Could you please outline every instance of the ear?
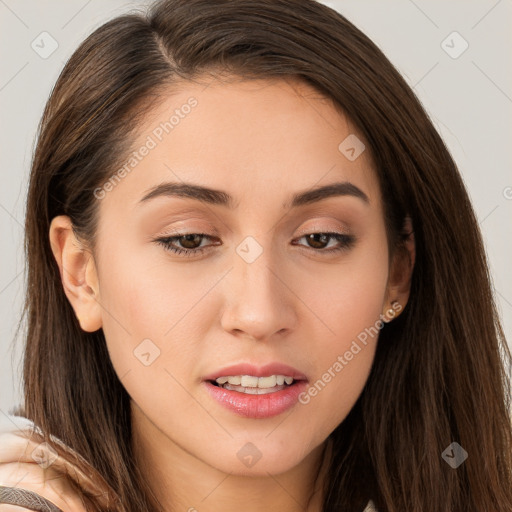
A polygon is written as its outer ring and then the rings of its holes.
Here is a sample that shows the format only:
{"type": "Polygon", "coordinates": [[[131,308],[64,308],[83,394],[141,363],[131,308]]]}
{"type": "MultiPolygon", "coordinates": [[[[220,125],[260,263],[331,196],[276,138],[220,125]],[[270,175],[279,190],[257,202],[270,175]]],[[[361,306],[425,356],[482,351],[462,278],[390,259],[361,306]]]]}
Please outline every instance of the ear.
{"type": "Polygon", "coordinates": [[[395,250],[391,261],[385,301],[383,306],[384,310],[383,314],[389,321],[400,314],[407,303],[409,299],[411,282],[415,259],[415,243],[413,227],[411,218],[407,215],[404,220],[404,224],[401,234],[402,239],[400,244],[395,250]]]}
{"type": "Polygon", "coordinates": [[[102,327],[101,307],[99,301],[99,283],[95,263],[92,255],[76,237],[69,217],[61,215],[54,218],[51,223],[49,233],[51,248],[59,268],[64,291],[70,303],[74,310],[82,329],[87,332],[93,332],[102,327]]]}

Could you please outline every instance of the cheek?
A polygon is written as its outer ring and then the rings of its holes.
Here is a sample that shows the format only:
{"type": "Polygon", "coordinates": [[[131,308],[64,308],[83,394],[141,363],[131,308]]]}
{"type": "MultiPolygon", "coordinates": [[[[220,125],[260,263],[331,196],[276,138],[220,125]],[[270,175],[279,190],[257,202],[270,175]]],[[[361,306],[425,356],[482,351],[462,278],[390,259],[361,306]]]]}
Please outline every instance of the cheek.
{"type": "Polygon", "coordinates": [[[324,335],[319,341],[325,340],[325,347],[341,349],[362,331],[376,322],[382,312],[386,290],[388,275],[387,247],[381,238],[375,238],[342,258],[339,262],[321,267],[316,271],[306,273],[295,282],[301,296],[317,316],[324,324],[324,335]]]}
{"type": "Polygon", "coordinates": [[[379,333],[383,324],[380,318],[382,311],[388,274],[388,260],[381,255],[386,253],[386,245],[375,244],[373,248],[365,248],[349,257],[339,266],[333,267],[331,276],[323,276],[321,286],[316,294],[310,293],[309,301],[320,314],[324,328],[318,332],[324,332],[325,336],[316,336],[316,346],[311,355],[315,362],[316,374],[300,401],[312,415],[317,414],[327,421],[320,429],[332,429],[344,419],[356,401],[363,389],[371,369],[379,333]]]}
{"type": "MultiPolygon", "coordinates": [[[[172,326],[176,319],[185,313],[186,297],[194,294],[193,287],[200,288],[192,281],[183,281],[183,270],[179,265],[171,266],[163,257],[155,258],[154,251],[149,245],[142,250],[134,250],[138,242],[118,243],[114,242],[103,245],[103,254],[101,284],[100,288],[105,328],[114,332],[121,330],[126,334],[141,336],[155,336],[162,337],[172,326]]],[[[130,240],[128,236],[119,235],[119,239],[130,240]]]]}
{"type": "MultiPolygon", "coordinates": [[[[205,280],[195,279],[193,274],[185,271],[182,265],[172,265],[163,258],[156,262],[141,250],[139,254],[112,245],[104,248],[111,256],[102,264],[101,294],[103,322],[103,329],[112,363],[120,377],[130,372],[131,384],[144,380],[144,387],[149,386],[159,372],[169,369],[177,376],[186,375],[192,366],[199,347],[194,340],[201,339],[196,331],[201,324],[195,313],[198,305],[210,285],[205,280]]],[[[164,380],[170,376],[164,373],[164,380]]]]}
{"type": "Polygon", "coordinates": [[[166,415],[166,425],[173,429],[180,429],[180,419],[169,413],[177,406],[184,416],[188,414],[200,415],[197,404],[179,383],[184,383],[197,357],[198,348],[190,331],[187,312],[191,307],[187,298],[168,283],[176,281],[160,275],[160,279],[155,278],[161,272],[127,259],[113,270],[104,281],[103,286],[110,311],[103,311],[103,329],[111,362],[119,379],[133,401],[160,418],[166,415]]]}

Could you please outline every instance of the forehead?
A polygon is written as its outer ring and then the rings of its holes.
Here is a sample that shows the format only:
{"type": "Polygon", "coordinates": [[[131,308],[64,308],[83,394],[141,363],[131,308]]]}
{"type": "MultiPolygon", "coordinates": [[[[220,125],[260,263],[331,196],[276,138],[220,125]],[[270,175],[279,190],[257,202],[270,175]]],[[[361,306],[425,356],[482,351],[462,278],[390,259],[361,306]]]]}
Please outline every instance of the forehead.
{"type": "Polygon", "coordinates": [[[156,185],[167,182],[190,182],[229,192],[237,208],[263,208],[266,203],[285,208],[294,192],[334,182],[348,181],[364,191],[374,205],[379,205],[379,191],[369,152],[365,150],[355,159],[347,157],[345,145],[354,146],[358,153],[365,146],[355,128],[339,107],[311,86],[297,80],[256,79],[250,80],[205,78],[194,82],[183,82],[168,92],[150,112],[146,114],[126,159],[122,179],[117,179],[101,204],[102,209],[121,208],[133,211],[146,193],[156,185]]]}

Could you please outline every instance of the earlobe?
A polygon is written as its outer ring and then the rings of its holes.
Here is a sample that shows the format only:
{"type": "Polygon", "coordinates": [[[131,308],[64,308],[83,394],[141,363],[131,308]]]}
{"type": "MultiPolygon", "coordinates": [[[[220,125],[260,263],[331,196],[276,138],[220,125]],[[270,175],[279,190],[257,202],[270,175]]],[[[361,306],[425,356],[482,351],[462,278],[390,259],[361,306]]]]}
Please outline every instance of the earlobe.
{"type": "Polygon", "coordinates": [[[393,309],[397,313],[392,316],[396,317],[403,310],[409,299],[412,276],[415,262],[415,241],[411,216],[406,216],[401,234],[402,238],[401,245],[394,250],[393,260],[390,266],[390,272],[384,307],[385,310],[393,309]]]}
{"type": "Polygon", "coordinates": [[[101,308],[99,302],[99,285],[96,268],[92,255],[75,236],[70,218],[62,215],[54,218],[51,223],[49,233],[51,248],[58,266],[64,291],[70,303],[74,310],[81,327],[84,331],[93,332],[102,327],[101,308]]]}

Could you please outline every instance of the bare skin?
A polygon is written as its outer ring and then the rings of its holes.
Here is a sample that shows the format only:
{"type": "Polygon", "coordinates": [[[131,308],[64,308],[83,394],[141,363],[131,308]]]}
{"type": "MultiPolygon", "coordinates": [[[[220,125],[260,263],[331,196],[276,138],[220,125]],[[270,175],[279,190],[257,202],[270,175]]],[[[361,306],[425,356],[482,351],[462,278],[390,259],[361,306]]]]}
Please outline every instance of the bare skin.
{"type": "MultiPolygon", "coordinates": [[[[358,133],[343,114],[310,87],[296,82],[258,80],[189,84],[171,95],[147,117],[133,148],[140,148],[151,136],[157,143],[128,174],[98,201],[100,210],[97,249],[94,254],[74,238],[67,216],[55,217],[49,234],[66,293],[84,331],[103,330],[115,370],[132,399],[135,454],[155,494],[169,511],[227,512],[271,510],[321,512],[323,472],[314,484],[321,467],[327,437],[343,421],[362,391],[374,359],[377,337],[371,338],[316,395],[281,414],[263,419],[245,418],[221,406],[206,393],[203,377],[228,365],[247,362],[260,366],[277,360],[301,371],[313,386],[350,349],[359,334],[379,320],[396,300],[402,309],[408,301],[415,243],[408,243],[408,257],[397,256],[390,262],[379,185],[368,151],[351,161],[338,146],[349,135],[358,133]],[[192,183],[228,192],[233,198],[234,208],[201,202],[193,198],[160,196],[141,202],[142,197],[155,186],[167,181],[192,183]],[[368,198],[348,193],[333,196],[290,209],[283,206],[294,194],[337,182],[349,182],[368,198]],[[155,239],[186,234],[208,234],[196,243],[204,252],[190,256],[172,253],[155,239]],[[193,96],[198,104],[158,141],[154,129],[193,96]],[[160,353],[148,367],[133,354],[144,339],[150,339],[160,353]],[[250,235],[262,252],[249,264],[236,249],[250,235]],[[249,468],[236,454],[249,442],[262,454],[258,462],[249,468]],[[311,239],[307,234],[335,232],[346,236],[340,241],[332,237],[311,239]]],[[[172,245],[181,249],[193,247],[179,236],[172,245]]]]}

